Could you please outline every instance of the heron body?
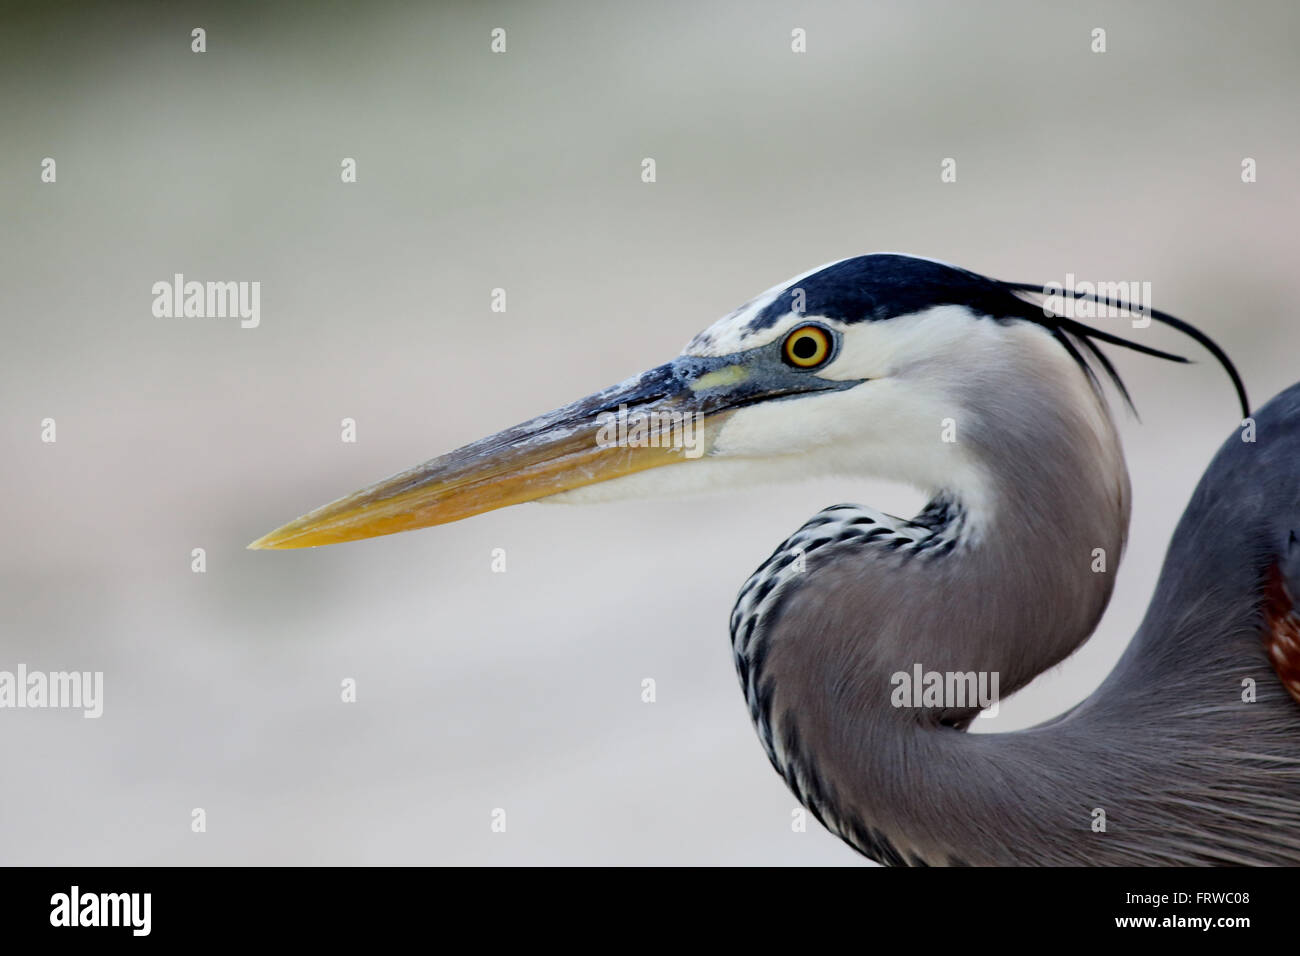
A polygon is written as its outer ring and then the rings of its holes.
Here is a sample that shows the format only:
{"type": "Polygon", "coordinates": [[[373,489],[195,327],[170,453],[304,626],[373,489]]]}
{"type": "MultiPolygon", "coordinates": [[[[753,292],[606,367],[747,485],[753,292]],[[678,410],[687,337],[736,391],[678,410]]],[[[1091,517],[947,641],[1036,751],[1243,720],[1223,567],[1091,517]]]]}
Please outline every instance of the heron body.
{"type": "MultiPolygon", "coordinates": [[[[993,675],[1002,694],[1012,693],[1071,654],[1092,633],[1109,601],[1129,522],[1130,492],[1124,457],[1097,370],[1124,388],[1097,342],[1175,357],[1049,312],[1025,297],[1031,286],[1003,283],[931,260],[880,254],[833,263],[768,291],[697,336],[674,362],[331,503],[254,543],[256,547],[303,547],[422,527],[538,497],[577,501],[724,486],[826,473],[874,475],[909,482],[931,493],[928,505],[909,521],[848,503],[823,509],[789,537],[743,586],[730,619],[733,654],[748,708],[770,760],[799,800],[830,830],[874,860],[892,865],[1300,863],[1300,625],[1291,598],[1300,591],[1300,385],[1279,396],[1255,417],[1253,442],[1234,432],[1212,463],[1178,526],[1147,616],[1120,662],[1095,694],[1053,721],[1012,733],[970,734],[965,729],[987,701],[941,695],[920,705],[893,692],[899,674],[993,675]],[[597,423],[614,408],[700,418],[704,453],[688,459],[681,449],[602,445],[597,423]]],[[[1154,316],[1194,337],[1221,359],[1246,401],[1234,368],[1208,338],[1172,316],[1154,316]]]]}

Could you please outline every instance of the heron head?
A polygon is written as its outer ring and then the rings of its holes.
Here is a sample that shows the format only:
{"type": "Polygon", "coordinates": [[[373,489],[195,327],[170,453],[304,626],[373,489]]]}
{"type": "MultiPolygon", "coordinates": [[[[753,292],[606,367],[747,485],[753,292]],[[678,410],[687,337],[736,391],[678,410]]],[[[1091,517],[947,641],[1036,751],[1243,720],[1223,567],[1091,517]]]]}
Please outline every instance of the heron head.
{"type": "Polygon", "coordinates": [[[408,470],[311,512],[252,543],[252,548],[298,548],[378,536],[452,521],[537,498],[576,502],[715,488],[810,475],[869,473],[935,490],[955,485],[976,494],[982,481],[977,442],[946,439],[971,423],[976,437],[989,409],[1033,401],[1041,392],[1084,407],[1110,424],[1089,380],[1092,371],[1073,344],[1079,331],[1045,322],[1043,308],[1020,297],[1014,287],[933,260],[881,253],[842,260],[788,281],[755,298],[696,336],[677,358],[621,383],[408,470]]]}

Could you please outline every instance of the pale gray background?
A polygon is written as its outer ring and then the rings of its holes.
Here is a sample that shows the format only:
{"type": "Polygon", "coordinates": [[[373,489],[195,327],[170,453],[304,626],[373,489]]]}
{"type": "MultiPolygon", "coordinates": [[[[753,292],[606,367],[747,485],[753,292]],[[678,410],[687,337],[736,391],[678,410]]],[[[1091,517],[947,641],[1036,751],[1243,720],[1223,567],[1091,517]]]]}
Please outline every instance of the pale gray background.
{"type": "MultiPolygon", "coordinates": [[[[1294,3],[1001,4],[534,3],[440,5],[37,5],[0,23],[0,322],[0,427],[5,463],[0,509],[0,668],[104,670],[106,713],[0,711],[0,863],[858,863],[857,856],[818,828],[791,833],[792,799],[756,743],[735,679],[725,629],[736,588],[782,538],[822,505],[851,499],[906,513],[919,494],[866,480],[747,491],[694,501],[510,509],[446,527],[311,552],[248,553],[247,541],[337,495],[665,360],[701,327],[766,287],[824,261],[880,249],[921,253],[1013,280],[1150,280],[1158,306],[1200,323],[1235,355],[1257,401],[1300,378],[1294,351],[1300,13],[1294,3]],[[154,319],[150,285],[179,271],[192,278],[262,281],[262,327],[248,332],[236,320],[154,319]],[[360,183],[339,183],[341,157],[358,159],[360,183]],[[338,441],[343,416],[359,420],[358,445],[338,441]],[[42,157],[57,158],[58,184],[38,182],[42,157]],[[494,26],[508,29],[508,54],[488,52],[494,26]],[[58,445],[39,442],[43,417],[58,419],[58,445]],[[191,807],[208,810],[208,834],[190,833],[191,807]],[[342,678],[359,681],[359,703],[339,703],[342,678]],[[491,808],[508,809],[508,833],[489,832],[491,808]],[[208,549],[208,573],[190,573],[190,549],[208,549]],[[208,29],[208,53],[189,52],[192,27],[208,29]],[[956,157],[959,182],[940,184],[939,162],[956,157]],[[1258,159],[1259,183],[1240,182],[1242,157],[1258,159]],[[508,288],[508,314],[488,311],[495,286],[508,288]],[[1094,26],[1107,28],[1109,53],[1089,52],[1094,26]],[[808,53],[790,53],[791,28],[808,30],[808,53]],[[639,702],[645,676],[658,680],[658,704],[639,702]],[[639,181],[644,156],[658,160],[658,183],[639,181]],[[488,570],[495,547],[508,550],[508,574],[488,570]]],[[[1124,417],[1136,513],[1114,605],[1084,650],[1003,707],[999,728],[1027,725],[1082,699],[1115,661],[1146,604],[1168,536],[1201,469],[1238,419],[1225,376],[1187,341],[1153,329],[1142,340],[1197,354],[1190,368],[1119,355],[1145,424],[1124,417]]]]}

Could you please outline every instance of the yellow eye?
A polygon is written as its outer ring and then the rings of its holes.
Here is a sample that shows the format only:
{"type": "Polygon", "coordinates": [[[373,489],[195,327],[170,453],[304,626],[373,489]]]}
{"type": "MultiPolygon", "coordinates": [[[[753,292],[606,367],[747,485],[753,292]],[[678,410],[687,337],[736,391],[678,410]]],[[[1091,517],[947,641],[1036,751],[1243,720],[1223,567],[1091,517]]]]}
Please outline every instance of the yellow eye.
{"type": "Polygon", "coordinates": [[[817,325],[805,325],[794,330],[785,339],[782,350],[783,358],[788,364],[805,369],[817,367],[827,361],[832,351],[832,342],[829,332],[817,325]]]}

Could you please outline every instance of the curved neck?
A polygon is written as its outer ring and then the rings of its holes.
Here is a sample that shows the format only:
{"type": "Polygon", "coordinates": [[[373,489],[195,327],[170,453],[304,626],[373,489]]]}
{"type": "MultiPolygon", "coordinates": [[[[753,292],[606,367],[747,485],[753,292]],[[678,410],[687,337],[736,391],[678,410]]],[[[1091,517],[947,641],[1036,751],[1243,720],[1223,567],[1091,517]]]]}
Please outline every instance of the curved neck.
{"type": "Polygon", "coordinates": [[[963,439],[994,495],[972,503],[960,488],[946,489],[913,521],[901,521],[851,506],[829,509],[790,538],[744,589],[733,620],[733,645],[751,711],[772,761],[796,793],[828,827],[874,858],[890,862],[998,862],[997,854],[956,852],[963,835],[987,829],[970,814],[985,811],[992,826],[1015,782],[980,756],[987,750],[959,731],[980,709],[970,689],[1006,696],[1070,654],[1090,635],[1108,602],[1129,519],[1128,480],[1114,427],[1087,383],[1038,377],[1032,415],[999,408],[966,423],[963,439]],[[917,673],[942,676],[938,701],[912,686],[917,673]]]}

